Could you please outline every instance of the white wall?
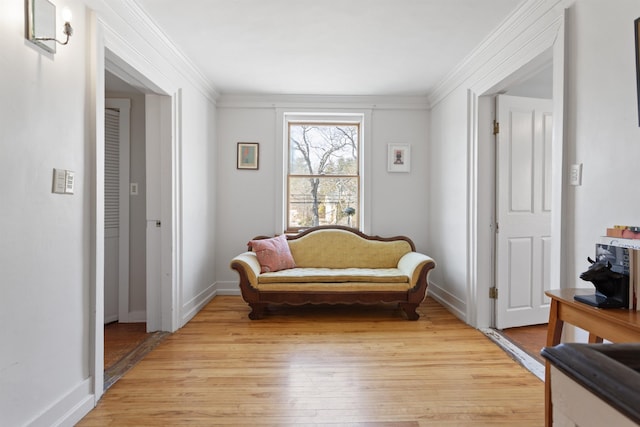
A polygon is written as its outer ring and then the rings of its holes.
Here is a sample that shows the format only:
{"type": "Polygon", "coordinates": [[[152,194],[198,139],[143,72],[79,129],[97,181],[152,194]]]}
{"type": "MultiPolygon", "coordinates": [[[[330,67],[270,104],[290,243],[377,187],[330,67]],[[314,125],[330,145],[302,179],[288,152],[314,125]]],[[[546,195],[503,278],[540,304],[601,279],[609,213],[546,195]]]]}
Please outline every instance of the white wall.
{"type": "MultiPolygon", "coordinates": [[[[91,182],[93,153],[91,68],[101,61],[91,56],[85,5],[97,10],[105,46],[144,74],[158,89],[180,101],[176,133],[179,174],[176,178],[177,251],[178,315],[182,324],[215,293],[215,283],[234,286],[238,277],[227,265],[254,234],[276,233],[273,203],[277,189],[275,107],[237,106],[215,110],[215,97],[196,71],[135,11],[135,5],[121,0],[58,0],[58,11],[68,5],[74,14],[74,37],[55,56],[43,53],[24,40],[24,1],[0,1],[0,166],[8,182],[0,191],[0,321],[4,326],[0,332],[0,425],[50,425],[59,420],[70,424],[92,405],[93,361],[91,328],[93,317],[90,301],[95,290],[91,272],[91,182]],[[238,141],[261,142],[261,166],[259,171],[235,171],[235,148],[238,141]],[[74,170],[77,178],[74,196],[51,195],[51,176],[53,167],[74,170]]],[[[640,132],[637,117],[632,19],[640,16],[638,0],[594,1],[532,0],[525,2],[526,21],[536,23],[535,14],[558,13],[565,4],[570,6],[567,30],[568,55],[566,127],[568,140],[567,163],[584,163],[583,186],[566,188],[567,250],[562,259],[574,279],[584,268],[584,258],[592,254],[594,241],[611,223],[639,223],[640,200],[637,196],[635,159],[640,158],[640,132]]],[[[371,183],[372,193],[371,232],[378,234],[409,234],[421,250],[435,257],[439,264],[431,278],[451,299],[453,309],[467,305],[469,270],[466,264],[468,195],[467,94],[464,84],[436,100],[431,114],[421,107],[396,102],[389,107],[366,105],[372,112],[371,183]],[[405,142],[412,143],[412,168],[410,176],[386,173],[386,143],[405,142]]],[[[335,101],[331,103],[338,108],[364,108],[335,101]]],[[[501,45],[523,41],[515,38],[494,42],[501,45]]],[[[313,107],[316,101],[307,99],[303,105],[313,107]]]]}
{"type": "Polygon", "coordinates": [[[430,242],[433,246],[431,256],[438,262],[437,268],[433,270],[430,276],[431,285],[430,292],[446,302],[450,310],[463,319],[466,313],[467,291],[467,237],[468,233],[467,224],[468,171],[467,166],[467,103],[466,91],[461,88],[451,94],[431,110],[431,131],[429,151],[428,206],[430,242]]]}
{"type": "Polygon", "coordinates": [[[192,87],[186,86],[183,91],[181,164],[182,168],[181,220],[180,222],[182,241],[177,243],[182,249],[182,262],[181,325],[187,322],[214,294],[216,247],[216,243],[219,239],[216,234],[216,207],[218,203],[216,196],[216,189],[219,178],[217,174],[216,139],[216,111],[211,102],[192,87]]]}
{"type": "Polygon", "coordinates": [[[574,242],[573,253],[567,261],[572,265],[571,270],[575,278],[589,266],[585,257],[594,255],[594,242],[605,233],[605,229],[615,224],[630,224],[640,222],[640,196],[637,161],[640,156],[640,130],[638,118],[633,20],[640,17],[640,2],[633,0],[619,0],[614,3],[579,0],[570,9],[570,32],[568,40],[570,54],[568,88],[569,113],[567,123],[571,148],[568,159],[570,163],[583,163],[583,186],[569,188],[569,198],[573,219],[569,233],[569,240],[574,242]]]}
{"type": "Polygon", "coordinates": [[[427,231],[427,200],[424,196],[428,180],[427,153],[429,114],[424,99],[391,100],[383,99],[368,103],[348,97],[332,98],[328,103],[324,97],[303,97],[293,102],[276,97],[247,101],[228,100],[222,97],[218,104],[218,185],[217,192],[218,214],[218,243],[216,247],[217,282],[221,289],[237,292],[238,274],[229,268],[230,259],[246,250],[246,243],[256,235],[271,235],[283,232],[274,225],[280,222],[278,204],[282,186],[282,171],[279,166],[282,158],[282,141],[277,141],[278,129],[284,125],[278,121],[278,111],[298,112],[302,109],[306,111],[333,111],[356,113],[370,110],[370,121],[363,124],[371,129],[371,140],[365,140],[369,175],[364,178],[371,191],[369,227],[371,233],[384,236],[407,235],[414,241],[418,250],[429,253],[430,247],[427,231]],[[411,173],[387,173],[387,147],[388,143],[411,143],[411,173]],[[258,142],[260,146],[259,170],[236,170],[236,146],[237,142],[258,142]]]}
{"type": "Polygon", "coordinates": [[[218,212],[217,217],[217,239],[215,264],[216,268],[218,285],[236,291],[238,279],[236,274],[229,266],[231,259],[236,255],[246,250],[246,243],[256,235],[269,235],[283,232],[274,228],[275,220],[274,214],[277,185],[277,172],[273,166],[276,162],[275,142],[276,126],[276,113],[274,108],[219,108],[217,113],[218,121],[218,160],[215,166],[218,172],[217,201],[218,212]],[[259,170],[236,170],[236,154],[237,142],[259,142],[259,170]]]}
{"type": "MultiPolygon", "coordinates": [[[[569,284],[593,289],[593,285],[578,278],[579,274],[588,268],[587,256],[594,256],[594,242],[605,233],[605,229],[615,224],[631,224],[640,222],[640,197],[636,159],[640,158],[640,130],[638,118],[633,20],[640,17],[640,2],[633,0],[619,0],[612,6],[601,2],[581,0],[572,5],[569,16],[570,32],[568,39],[570,54],[568,88],[569,115],[567,123],[569,138],[572,144],[569,154],[569,163],[583,163],[583,186],[569,187],[568,203],[572,217],[567,234],[572,245],[568,250],[566,262],[569,266],[569,284]],[[593,26],[598,26],[600,31],[593,31],[593,26]]],[[[563,340],[587,342],[587,333],[569,328],[563,340]]]]}
{"type": "MultiPolygon", "coordinates": [[[[24,1],[2,1],[0,8],[0,167],[6,180],[0,191],[0,314],[0,342],[0,425],[14,426],[23,425],[70,393],[87,394],[89,373],[88,352],[90,315],[89,308],[89,179],[86,110],[88,95],[86,43],[84,37],[76,38],[67,46],[59,46],[56,56],[43,53],[24,39],[25,5],[24,1]],[[59,195],[51,193],[53,168],[69,169],[76,172],[75,195],[59,195]]],[[[59,1],[58,10],[67,5],[82,17],[85,7],[79,1],[59,1]]],[[[78,34],[86,32],[83,18],[73,24],[78,34]]]]}
{"type": "Polygon", "coordinates": [[[503,30],[510,37],[490,38],[481,45],[477,55],[455,70],[456,83],[444,82],[430,98],[433,104],[429,156],[431,172],[429,193],[430,237],[435,245],[433,255],[440,263],[430,278],[443,301],[463,319],[469,308],[473,270],[467,264],[467,248],[475,236],[467,228],[467,220],[472,214],[468,195],[474,191],[469,178],[473,171],[464,172],[474,155],[470,144],[467,113],[470,99],[468,89],[481,86],[478,82],[487,77],[505,52],[514,52],[500,66],[504,68],[520,66],[528,60],[526,43],[537,43],[528,35],[542,32],[568,6],[566,33],[565,153],[564,164],[584,163],[583,185],[579,187],[563,186],[565,232],[561,262],[566,272],[560,279],[564,287],[590,286],[577,278],[586,267],[586,257],[593,254],[595,241],[613,224],[639,222],[640,198],[633,196],[638,194],[634,163],[640,152],[637,110],[633,20],[640,15],[640,3],[634,0],[607,2],[588,0],[531,0],[523,3],[519,12],[509,22],[518,24],[503,30]]]}
{"type": "Polygon", "coordinates": [[[420,109],[380,109],[372,111],[372,139],[368,142],[373,145],[371,175],[368,183],[371,187],[371,234],[383,236],[406,235],[414,241],[417,250],[428,254],[432,251],[427,231],[428,215],[428,201],[425,195],[428,179],[428,162],[427,151],[430,114],[428,110],[420,109]],[[411,145],[411,156],[410,173],[387,173],[388,143],[407,143],[411,145]]]}
{"type": "Polygon", "coordinates": [[[182,57],[154,31],[150,22],[141,22],[133,3],[113,0],[56,0],[59,23],[61,10],[67,5],[73,13],[74,34],[67,46],[59,46],[56,55],[44,53],[24,40],[25,2],[21,0],[0,1],[0,164],[7,181],[0,191],[0,312],[2,350],[0,354],[0,426],[73,424],[93,406],[102,382],[101,357],[99,350],[94,362],[95,316],[92,300],[100,301],[101,281],[92,277],[92,238],[93,198],[97,195],[93,185],[96,136],[94,111],[99,111],[104,89],[96,87],[96,76],[103,67],[104,46],[128,62],[159,89],[174,97],[180,91],[180,113],[174,122],[178,172],[175,178],[177,227],[175,249],[180,255],[176,272],[178,307],[171,315],[179,319],[179,326],[212,296],[215,278],[214,252],[216,164],[215,149],[215,93],[182,57]],[[52,168],[76,171],[75,195],[51,194],[52,168]],[[85,5],[98,11],[98,39],[95,45],[91,38],[91,19],[85,5]]]}

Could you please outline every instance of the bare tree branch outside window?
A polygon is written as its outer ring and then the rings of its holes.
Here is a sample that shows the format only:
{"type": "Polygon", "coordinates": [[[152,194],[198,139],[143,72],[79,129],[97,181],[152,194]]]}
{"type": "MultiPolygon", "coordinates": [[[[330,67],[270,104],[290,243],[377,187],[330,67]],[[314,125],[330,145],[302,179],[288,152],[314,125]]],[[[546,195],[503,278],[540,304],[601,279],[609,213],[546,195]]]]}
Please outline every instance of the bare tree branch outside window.
{"type": "Polygon", "coordinates": [[[341,224],[356,227],[358,226],[356,207],[359,206],[359,124],[289,123],[289,132],[288,229],[293,230],[324,224],[341,224]]]}

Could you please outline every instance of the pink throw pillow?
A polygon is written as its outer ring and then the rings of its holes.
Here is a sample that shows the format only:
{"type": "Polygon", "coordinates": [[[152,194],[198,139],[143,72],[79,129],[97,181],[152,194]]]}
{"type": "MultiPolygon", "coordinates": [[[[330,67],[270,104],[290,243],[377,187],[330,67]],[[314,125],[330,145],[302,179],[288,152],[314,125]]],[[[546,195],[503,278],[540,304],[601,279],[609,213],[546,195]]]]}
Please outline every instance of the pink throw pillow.
{"type": "Polygon", "coordinates": [[[290,251],[286,237],[283,233],[282,235],[269,239],[251,240],[249,243],[256,255],[261,267],[261,273],[272,272],[286,269],[295,268],[295,263],[290,251]]]}

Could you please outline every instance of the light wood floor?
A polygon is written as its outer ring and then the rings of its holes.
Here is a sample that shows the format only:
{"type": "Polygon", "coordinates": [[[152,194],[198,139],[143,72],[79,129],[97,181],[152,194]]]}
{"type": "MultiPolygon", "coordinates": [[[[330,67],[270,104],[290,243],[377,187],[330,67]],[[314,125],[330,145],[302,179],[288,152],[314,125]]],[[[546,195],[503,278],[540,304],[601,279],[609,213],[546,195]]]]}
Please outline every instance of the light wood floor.
{"type": "Polygon", "coordinates": [[[276,308],[264,320],[250,321],[247,317],[248,309],[240,297],[223,296],[216,298],[181,330],[168,337],[106,392],[96,408],[78,426],[153,426],[268,425],[275,426],[308,425],[395,426],[540,426],[544,424],[544,391],[542,382],[513,360],[480,332],[467,326],[429,298],[420,308],[421,318],[416,322],[407,321],[397,309],[387,306],[363,307],[326,307],[276,308]]]}

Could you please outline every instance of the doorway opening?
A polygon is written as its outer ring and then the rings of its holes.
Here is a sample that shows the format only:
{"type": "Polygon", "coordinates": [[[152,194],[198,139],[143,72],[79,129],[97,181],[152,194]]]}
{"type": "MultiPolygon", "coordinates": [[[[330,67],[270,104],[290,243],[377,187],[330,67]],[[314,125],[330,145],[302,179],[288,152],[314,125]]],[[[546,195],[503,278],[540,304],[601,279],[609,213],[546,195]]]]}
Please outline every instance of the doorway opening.
{"type": "Polygon", "coordinates": [[[485,96],[494,121],[493,132],[494,143],[491,152],[492,165],[493,213],[494,222],[492,248],[492,282],[494,287],[492,303],[491,330],[487,334],[501,347],[539,377],[543,375],[543,361],[539,353],[546,343],[546,333],[549,305],[549,299],[543,293],[551,287],[549,267],[550,262],[551,228],[551,180],[553,108],[553,59],[550,51],[509,78],[510,82],[501,84],[498,91],[485,96]]]}
{"type": "Polygon", "coordinates": [[[171,333],[163,331],[146,332],[146,323],[123,323],[113,322],[104,326],[104,383],[103,390],[105,391],[114,384],[130,369],[134,366],[167,337],[171,333]]]}
{"type": "MultiPolygon", "coordinates": [[[[476,151],[472,160],[472,184],[476,186],[469,203],[476,209],[470,212],[469,219],[475,238],[470,248],[472,265],[476,267],[469,286],[471,306],[466,313],[471,322],[502,347],[501,342],[507,343],[516,352],[524,355],[525,359],[534,361],[534,368],[542,365],[527,354],[523,344],[515,344],[496,328],[497,304],[495,298],[509,298],[509,293],[493,288],[497,282],[497,266],[499,262],[495,235],[501,225],[497,222],[496,195],[496,152],[493,121],[496,113],[495,97],[525,84],[532,88],[534,77],[544,74],[551,77],[551,82],[544,85],[551,94],[553,105],[553,118],[550,153],[553,159],[550,175],[550,213],[551,221],[548,258],[545,272],[548,276],[548,289],[560,288],[565,271],[562,261],[563,242],[562,237],[566,222],[563,218],[563,178],[565,173],[564,148],[564,67],[565,45],[564,34],[565,16],[561,14],[553,24],[545,30],[545,41],[532,47],[521,47],[517,54],[526,53],[527,60],[515,54],[512,61],[507,61],[513,71],[503,74],[504,64],[491,72],[489,77],[469,89],[469,112],[472,119],[470,137],[471,149],[476,151]]],[[[546,339],[534,345],[541,348],[546,344],[546,339]]],[[[542,97],[537,93],[528,92],[525,96],[542,97]]],[[[541,322],[534,321],[521,324],[530,326],[541,322]]]]}
{"type": "Polygon", "coordinates": [[[124,374],[118,363],[128,358],[150,337],[146,325],[146,214],[145,105],[145,93],[105,69],[105,198],[104,327],[104,390],[124,374]]]}
{"type": "Polygon", "coordinates": [[[540,353],[542,349],[546,345],[547,329],[548,324],[543,324],[509,328],[501,330],[502,335],[520,349],[526,353],[539,363],[544,365],[544,360],[540,353]]]}
{"type": "Polygon", "coordinates": [[[94,369],[96,379],[94,390],[97,400],[108,387],[166,336],[174,327],[174,288],[173,265],[174,243],[172,206],[175,200],[172,187],[174,150],[174,104],[172,99],[139,72],[110,51],[104,49],[104,91],[105,137],[103,141],[98,134],[98,150],[104,152],[104,175],[99,172],[95,178],[98,187],[97,194],[104,202],[105,214],[103,223],[98,217],[96,227],[105,226],[104,245],[95,249],[97,255],[104,263],[102,274],[104,286],[96,297],[97,310],[96,327],[104,326],[104,330],[96,331],[94,347],[95,360],[94,369]],[[115,117],[115,128],[130,137],[128,145],[112,145],[109,139],[108,121],[115,117]],[[129,129],[122,129],[117,122],[128,120],[129,129]],[[120,152],[112,160],[109,150],[120,152]],[[109,168],[115,168],[116,172],[110,174],[109,168]],[[117,214],[110,216],[109,209],[117,214]]]}

